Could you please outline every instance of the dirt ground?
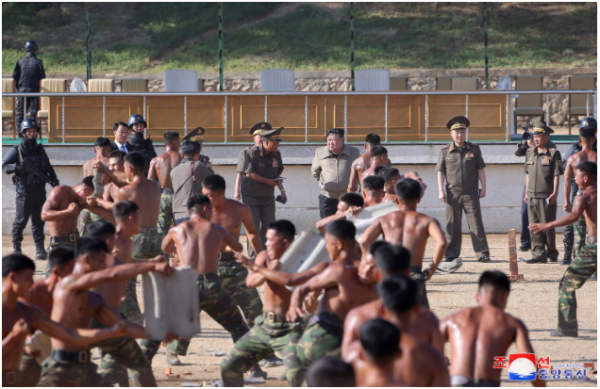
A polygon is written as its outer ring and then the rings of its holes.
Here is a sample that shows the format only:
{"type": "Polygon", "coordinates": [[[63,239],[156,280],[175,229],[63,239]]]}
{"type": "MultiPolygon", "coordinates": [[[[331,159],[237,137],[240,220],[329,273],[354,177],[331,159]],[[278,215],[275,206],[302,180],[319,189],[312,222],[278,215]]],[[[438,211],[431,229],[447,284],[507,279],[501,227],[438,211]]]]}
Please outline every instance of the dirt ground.
{"type": "MultiPolygon", "coordinates": [[[[519,272],[524,275],[524,281],[513,282],[507,312],[523,320],[527,327],[537,356],[550,357],[552,363],[568,363],[597,362],[597,282],[589,281],[577,292],[579,332],[579,338],[551,338],[548,333],[556,328],[557,312],[558,284],[567,266],[556,264],[538,264],[530,265],[519,263],[519,272]]],[[[428,295],[432,311],[441,319],[462,308],[474,305],[478,278],[483,270],[499,270],[509,273],[508,254],[508,240],[506,235],[488,235],[492,261],[483,264],[476,261],[469,235],[463,235],[463,248],[462,257],[465,264],[456,272],[449,275],[435,275],[427,285],[428,295]]],[[[233,343],[229,334],[203,312],[201,318],[202,333],[194,337],[187,356],[181,358],[183,365],[172,367],[173,373],[191,372],[180,379],[169,379],[162,375],[167,365],[163,347],[153,362],[153,370],[160,386],[180,386],[183,382],[210,385],[212,379],[220,379],[219,365],[223,357],[207,356],[208,351],[228,352],[233,343]]],[[[287,382],[277,378],[284,374],[284,367],[265,368],[269,375],[265,384],[251,384],[251,386],[289,386],[287,382]]],[[[587,381],[548,381],[548,386],[597,386],[597,375],[589,375],[587,381]]],[[[30,235],[26,235],[23,247],[24,254],[34,257],[35,249],[30,235]]],[[[3,235],[2,244],[3,256],[12,252],[11,236],[3,235]]],[[[35,274],[36,280],[43,277],[45,261],[35,261],[37,270],[35,274]]],[[[502,377],[502,386],[530,386],[508,381],[508,372],[504,371],[502,377]]],[[[425,257],[425,266],[429,266],[433,252],[433,245],[430,241],[425,257]]],[[[518,252],[520,257],[528,260],[531,254],[518,252]]],[[[142,302],[141,285],[138,283],[138,298],[142,302]]],[[[512,346],[507,353],[517,352],[516,346],[512,346]]],[[[446,344],[446,356],[450,347],[446,344]]],[[[98,355],[97,349],[93,355],[98,355]]]]}

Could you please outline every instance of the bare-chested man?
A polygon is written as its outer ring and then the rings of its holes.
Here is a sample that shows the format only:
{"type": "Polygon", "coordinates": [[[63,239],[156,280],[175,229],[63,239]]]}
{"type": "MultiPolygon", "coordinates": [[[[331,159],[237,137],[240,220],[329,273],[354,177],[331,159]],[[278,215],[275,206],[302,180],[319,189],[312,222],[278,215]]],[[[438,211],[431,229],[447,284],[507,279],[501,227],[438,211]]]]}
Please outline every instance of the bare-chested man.
{"type": "MultiPolygon", "coordinates": [[[[359,332],[362,325],[369,320],[380,317],[390,321],[399,327],[403,334],[400,345],[403,355],[396,362],[396,380],[411,386],[447,386],[448,380],[448,374],[443,355],[443,341],[438,327],[440,323],[431,311],[410,300],[395,300],[405,301],[408,305],[399,310],[392,304],[395,297],[388,299],[383,299],[380,286],[380,298],[374,301],[351,310],[348,314],[344,323],[344,335],[342,349],[342,358],[354,365],[357,371],[357,379],[361,380],[362,362],[358,357],[360,349],[359,332]],[[414,357],[420,355],[424,357],[414,357]]],[[[361,277],[367,279],[374,277],[381,282],[385,277],[398,275],[404,277],[409,277],[410,252],[403,247],[382,241],[377,241],[371,245],[367,254],[360,261],[365,263],[361,277]],[[374,272],[369,256],[375,256],[377,268],[374,272]]],[[[411,298],[410,292],[404,298],[411,298]]]]}
{"type": "Polygon", "coordinates": [[[364,205],[364,199],[360,194],[352,192],[348,192],[340,196],[337,208],[337,212],[333,215],[324,218],[317,222],[316,226],[319,231],[324,232],[326,225],[335,220],[345,220],[349,214],[355,216],[359,214],[362,209],[364,205]]]}
{"type": "Polygon", "coordinates": [[[171,180],[171,170],[180,164],[182,157],[179,153],[180,145],[179,133],[174,131],[167,131],[164,136],[166,151],[162,154],[155,157],[151,160],[148,175],[148,179],[155,180],[158,178],[161,188],[161,195],[159,221],[158,220],[159,231],[164,235],[174,222],[173,211],[173,186],[171,180]]]}
{"type": "Polygon", "coordinates": [[[377,175],[376,170],[379,167],[389,166],[388,164],[389,162],[387,149],[381,145],[371,148],[370,153],[371,164],[369,168],[365,169],[360,176],[361,184],[362,188],[362,183],[366,177],[373,175],[377,175]]]}
{"type": "MultiPolygon", "coordinates": [[[[372,133],[367,135],[364,146],[365,147],[366,153],[362,155],[358,158],[352,163],[350,179],[349,185],[347,191],[350,192],[356,192],[360,183],[362,182],[362,175],[365,171],[371,167],[371,157],[370,152],[373,147],[380,145],[381,141],[379,135],[374,133],[372,133]]],[[[391,167],[391,163],[388,158],[387,165],[391,167]]]]}
{"type": "Polygon", "coordinates": [[[362,361],[360,379],[356,383],[358,387],[385,387],[404,386],[394,378],[395,360],[402,356],[399,347],[401,334],[400,330],[393,324],[381,318],[377,318],[366,322],[361,326],[359,331],[361,348],[359,352],[359,357],[362,361]]]}
{"type": "MultiPolygon", "coordinates": [[[[500,386],[500,380],[501,370],[494,368],[494,356],[504,356],[512,343],[516,343],[518,351],[522,353],[534,353],[528,334],[528,330],[522,321],[504,312],[507,303],[508,295],[510,291],[510,282],[507,276],[499,271],[484,271],[479,279],[479,287],[476,297],[477,307],[465,308],[440,321],[440,330],[445,341],[449,341],[451,350],[450,365],[451,386],[500,386]]],[[[535,386],[544,386],[544,382],[537,379],[531,383],[535,386]]]]}
{"type": "Polygon", "coordinates": [[[565,226],[574,222],[584,215],[587,229],[586,244],[574,259],[567,269],[560,283],[559,290],[559,318],[557,331],[551,332],[550,336],[563,336],[578,337],[578,327],[576,311],[577,305],[575,291],[583,286],[589,277],[595,274],[597,270],[597,164],[590,161],[585,161],[578,164],[575,170],[575,181],[582,195],[576,195],[572,212],[559,219],[549,223],[533,223],[528,227],[533,233],[537,233],[561,226],[565,226]]]}
{"type": "Polygon", "coordinates": [[[95,169],[92,167],[100,161],[105,164],[107,164],[109,160],[109,155],[111,152],[111,143],[109,139],[104,137],[99,137],[95,139],[94,148],[94,152],[97,156],[87,161],[83,164],[83,176],[86,177],[95,174],[95,169]]]}
{"type": "Polygon", "coordinates": [[[114,321],[114,325],[111,329],[95,330],[73,328],[52,320],[39,308],[26,302],[29,296],[30,289],[33,284],[33,276],[35,269],[35,265],[32,260],[21,254],[12,254],[2,258],[2,339],[2,386],[24,386],[35,385],[39,377],[30,376],[24,377],[19,368],[24,349],[26,337],[39,330],[52,337],[81,347],[97,341],[127,334],[127,329],[123,322],[114,321]]]}
{"type": "MultiPolygon", "coordinates": [[[[65,277],[56,284],[53,294],[54,301],[51,318],[69,328],[88,328],[94,318],[105,325],[113,325],[123,319],[108,305],[100,294],[88,290],[104,284],[123,281],[150,271],[158,272],[166,276],[173,271],[166,263],[147,263],[125,264],[106,269],[106,259],[109,255],[106,243],[98,239],[84,238],[77,243],[76,252],[76,264],[72,274],[65,277]]],[[[96,371],[96,366],[91,362],[89,348],[52,338],[52,357],[44,361],[44,370],[38,386],[101,386],[106,382],[96,371]]],[[[144,328],[126,321],[129,335],[134,338],[147,338],[148,336],[144,328]]],[[[167,341],[173,339],[173,335],[168,333],[164,336],[167,341]]]]}
{"type": "Polygon", "coordinates": [[[308,317],[306,327],[302,336],[297,345],[297,354],[303,369],[306,370],[312,362],[326,355],[340,355],[343,336],[343,324],[348,312],[353,308],[377,299],[376,285],[375,281],[368,283],[364,282],[359,276],[361,262],[356,251],[355,244],[356,228],[352,222],[344,220],[336,220],[327,225],[325,232],[326,247],[333,262],[324,270],[294,290],[290,302],[290,307],[287,314],[287,321],[295,321],[299,318],[305,316],[302,307],[305,298],[310,291],[317,295],[324,291],[317,313],[308,317]]]}
{"type": "Polygon", "coordinates": [[[264,310],[261,316],[257,317],[253,326],[247,334],[237,341],[227,357],[221,364],[221,374],[225,386],[244,386],[243,373],[248,370],[259,361],[276,351],[280,354],[286,367],[286,376],[289,383],[293,386],[300,386],[304,378],[304,372],[301,368],[300,362],[296,354],[296,344],[302,334],[303,322],[291,322],[286,319],[286,312],[288,311],[291,293],[285,286],[270,280],[258,271],[265,268],[278,270],[280,266],[279,260],[293,241],[296,232],[293,224],[286,220],[278,220],[269,225],[266,235],[266,250],[259,253],[254,263],[241,255],[237,255],[241,263],[250,269],[246,281],[247,287],[255,289],[264,284],[265,295],[264,310]]]}
{"type": "MultiPolygon", "coordinates": [[[[248,332],[248,327],[233,298],[223,285],[217,273],[217,262],[222,246],[225,245],[235,252],[241,252],[243,247],[226,229],[210,221],[212,216],[212,206],[208,197],[200,194],[194,194],[188,199],[189,221],[182,222],[171,228],[163,240],[162,247],[163,251],[171,252],[176,245],[180,265],[190,267],[198,271],[198,289],[201,310],[203,310],[231,334],[234,343],[248,332]]],[[[143,340],[142,344],[147,358],[151,361],[158,349],[160,342],[143,340]]],[[[189,346],[189,338],[169,344],[168,348],[174,354],[185,355],[184,349],[189,346]]]]}
{"type": "Polygon", "coordinates": [[[408,178],[413,179],[419,182],[422,188],[421,198],[423,196],[427,187],[423,182],[416,171],[411,171],[402,176],[399,172],[398,169],[390,167],[384,167],[378,174],[383,177],[385,181],[385,195],[382,202],[389,201],[394,201],[395,197],[395,186],[396,182],[403,178],[408,178]]]}
{"type": "Polygon", "coordinates": [[[384,189],[385,181],[381,176],[371,175],[364,178],[361,184],[362,191],[362,195],[364,199],[364,207],[367,207],[381,203],[385,194],[384,189]]]}
{"type": "Polygon", "coordinates": [[[361,248],[365,253],[369,247],[382,233],[385,240],[393,244],[401,245],[409,250],[411,257],[411,277],[416,280],[419,286],[419,294],[421,306],[429,308],[425,284],[433,275],[441,262],[447,246],[445,235],[436,219],[423,214],[416,211],[417,205],[420,201],[422,192],[421,186],[417,181],[407,178],[397,181],[395,188],[396,203],[398,204],[399,210],[377,218],[365,232],[361,239],[361,248]],[[430,269],[422,271],[423,259],[427,241],[430,236],[436,243],[434,250],[433,261],[430,269]]]}

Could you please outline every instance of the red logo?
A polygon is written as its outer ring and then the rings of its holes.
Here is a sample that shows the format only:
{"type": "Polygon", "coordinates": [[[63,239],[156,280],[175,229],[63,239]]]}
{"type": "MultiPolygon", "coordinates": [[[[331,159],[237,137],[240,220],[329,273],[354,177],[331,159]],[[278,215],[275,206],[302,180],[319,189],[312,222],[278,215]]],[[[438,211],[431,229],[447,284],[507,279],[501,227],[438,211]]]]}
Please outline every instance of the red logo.
{"type": "Polygon", "coordinates": [[[545,358],[539,357],[537,363],[538,368],[541,369],[550,369],[550,358],[548,357],[545,358]]]}
{"type": "Polygon", "coordinates": [[[508,358],[506,357],[494,357],[494,363],[493,368],[495,369],[499,369],[508,368],[508,358]]]}

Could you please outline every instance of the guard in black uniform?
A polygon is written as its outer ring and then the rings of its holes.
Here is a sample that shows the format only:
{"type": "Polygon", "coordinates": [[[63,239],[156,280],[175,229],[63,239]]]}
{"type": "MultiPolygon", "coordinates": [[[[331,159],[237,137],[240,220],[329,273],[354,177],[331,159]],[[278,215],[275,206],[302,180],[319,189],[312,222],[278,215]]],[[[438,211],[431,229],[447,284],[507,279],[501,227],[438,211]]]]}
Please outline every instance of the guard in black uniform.
{"type": "Polygon", "coordinates": [[[146,127],[146,122],[142,116],[138,114],[134,114],[129,118],[128,125],[129,130],[132,132],[128,141],[127,142],[133,147],[133,151],[141,152],[145,155],[146,161],[145,174],[147,177],[150,161],[158,155],[154,149],[152,141],[150,138],[144,140],[144,131],[146,127]]]}
{"type": "MultiPolygon", "coordinates": [[[[36,53],[38,46],[35,41],[31,40],[26,43],[25,48],[28,54],[17,61],[13,74],[13,79],[16,83],[18,92],[35,93],[40,93],[40,81],[46,77],[42,60],[36,58],[36,53]]],[[[39,97],[29,97],[27,100],[27,106],[29,113],[27,116],[35,119],[39,108],[39,97]]],[[[16,128],[20,129],[25,116],[24,107],[24,97],[18,97],[17,110],[16,128]]]]}
{"type": "Polygon", "coordinates": [[[21,123],[20,134],[23,138],[20,145],[16,145],[7,152],[2,164],[4,173],[13,175],[13,182],[16,186],[16,215],[13,223],[12,234],[14,253],[21,253],[21,243],[23,239],[23,231],[30,217],[32,222],[32,233],[36,247],[36,259],[47,259],[47,254],[44,248],[44,223],[41,219],[41,211],[46,198],[45,186],[47,182],[53,187],[60,184],[42,145],[36,142],[41,130],[35,119],[26,119],[21,123]]]}

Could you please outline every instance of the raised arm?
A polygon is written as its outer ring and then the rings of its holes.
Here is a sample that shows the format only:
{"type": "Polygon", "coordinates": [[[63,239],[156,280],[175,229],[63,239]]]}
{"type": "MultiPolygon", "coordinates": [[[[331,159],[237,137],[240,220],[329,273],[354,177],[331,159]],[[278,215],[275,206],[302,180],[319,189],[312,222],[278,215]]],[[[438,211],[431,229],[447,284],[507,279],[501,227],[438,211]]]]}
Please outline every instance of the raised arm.
{"type": "Polygon", "coordinates": [[[379,236],[384,232],[381,226],[381,217],[375,220],[367,229],[364,233],[361,238],[360,245],[363,255],[368,253],[368,249],[371,244],[376,241],[379,236]]]}
{"type": "Polygon", "coordinates": [[[236,253],[235,255],[238,261],[239,262],[248,269],[249,272],[246,278],[246,287],[253,289],[257,288],[263,284],[267,280],[258,270],[261,268],[266,267],[266,261],[268,257],[265,251],[261,254],[257,255],[255,262],[252,261],[244,256],[240,253],[236,253]]]}
{"type": "MultiPolygon", "coordinates": [[[[522,353],[529,353],[533,354],[534,352],[533,348],[529,339],[528,331],[524,324],[520,320],[516,320],[518,321],[516,338],[515,341],[518,351],[522,353]]],[[[536,377],[536,381],[532,381],[532,385],[536,387],[541,387],[546,386],[545,382],[536,377]]]]}
{"type": "Polygon", "coordinates": [[[243,216],[242,222],[244,226],[246,231],[247,239],[249,240],[252,247],[257,254],[262,251],[262,245],[252,217],[251,211],[249,207],[244,204],[242,208],[242,212],[243,216]]]}
{"type": "Polygon", "coordinates": [[[576,196],[574,201],[574,205],[572,209],[572,212],[557,220],[553,221],[549,223],[530,223],[529,228],[532,232],[537,233],[558,227],[565,226],[572,224],[579,220],[579,219],[584,212],[588,201],[588,197],[584,195],[580,196],[576,196]]]}
{"type": "Polygon", "coordinates": [[[446,250],[447,246],[447,241],[444,233],[440,226],[438,221],[433,217],[429,224],[429,233],[430,237],[434,240],[435,244],[433,256],[433,260],[428,278],[429,281],[437,269],[442,260],[446,250]]]}
{"type": "MultiPolygon", "coordinates": [[[[103,218],[109,222],[116,225],[116,219],[115,219],[112,211],[112,207],[111,206],[111,210],[109,210],[101,206],[95,205],[90,205],[90,198],[88,198],[88,206],[85,207],[91,212],[103,218]]],[[[99,199],[95,198],[94,199],[97,205],[99,199]]],[[[114,207],[114,203],[111,202],[110,205],[111,203],[114,207]]]]}
{"type": "Polygon", "coordinates": [[[343,266],[339,266],[333,265],[334,266],[329,266],[322,272],[318,274],[294,290],[291,297],[289,310],[286,316],[289,322],[294,322],[299,318],[304,316],[304,313],[302,309],[302,303],[309,292],[314,291],[318,291],[331,288],[337,285],[341,275],[344,271],[343,266]]]}
{"type": "Polygon", "coordinates": [[[336,214],[328,216],[320,220],[316,223],[316,227],[320,232],[324,232],[325,230],[326,225],[333,221],[338,220],[346,220],[346,213],[336,213],[336,214]]]}
{"type": "Polygon", "coordinates": [[[66,189],[62,187],[56,187],[51,190],[51,192],[43,206],[41,216],[42,221],[48,222],[49,221],[58,221],[70,217],[75,217],[79,215],[81,208],[78,204],[74,202],[69,204],[66,210],[56,210],[59,206],[61,197],[66,195],[66,189]]]}
{"type": "MultiPolygon", "coordinates": [[[[286,287],[300,285],[304,283],[327,268],[330,263],[328,262],[322,262],[302,272],[292,274],[278,270],[273,269],[269,269],[265,267],[260,267],[256,269],[250,269],[259,273],[270,281],[286,287]]],[[[243,263],[244,266],[248,267],[243,263]]]]}
{"type": "Polygon", "coordinates": [[[94,164],[94,168],[103,173],[108,177],[109,177],[110,181],[120,188],[129,184],[129,182],[127,181],[122,181],[112,172],[100,161],[96,164],[94,164]]]}

